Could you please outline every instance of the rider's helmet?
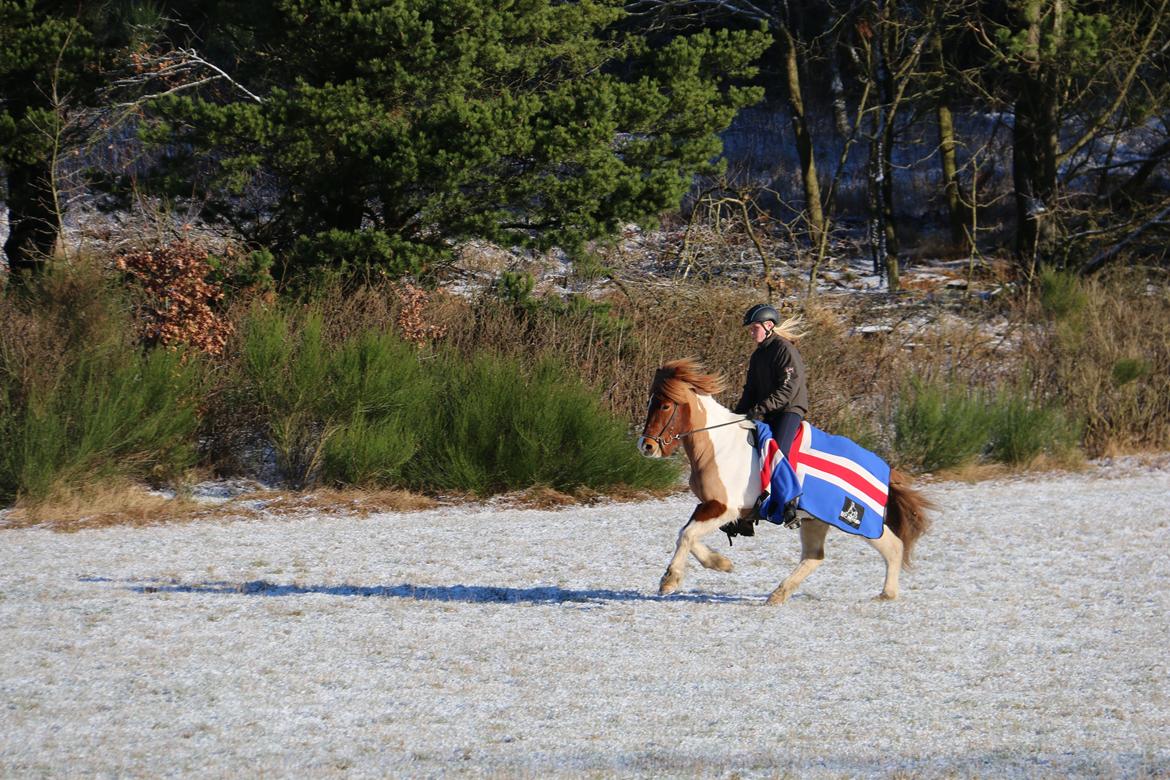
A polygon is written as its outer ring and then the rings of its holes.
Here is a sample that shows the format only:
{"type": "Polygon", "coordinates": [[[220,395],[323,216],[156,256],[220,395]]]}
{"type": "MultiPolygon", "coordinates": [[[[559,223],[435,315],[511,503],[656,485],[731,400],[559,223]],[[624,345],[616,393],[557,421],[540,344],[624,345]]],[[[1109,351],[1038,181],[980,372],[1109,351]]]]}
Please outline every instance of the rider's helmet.
{"type": "Polygon", "coordinates": [[[748,326],[754,323],[763,323],[770,320],[774,323],[779,323],[781,320],[779,313],[773,306],[765,303],[761,303],[753,306],[746,311],[743,318],[743,325],[748,326]]]}

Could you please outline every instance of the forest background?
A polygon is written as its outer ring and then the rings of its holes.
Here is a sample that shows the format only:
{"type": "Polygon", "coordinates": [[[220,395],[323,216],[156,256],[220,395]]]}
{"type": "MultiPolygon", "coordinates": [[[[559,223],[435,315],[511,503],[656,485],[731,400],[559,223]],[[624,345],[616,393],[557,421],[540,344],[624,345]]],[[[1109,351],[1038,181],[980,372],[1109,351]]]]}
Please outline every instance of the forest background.
{"type": "Polygon", "coordinates": [[[731,0],[448,2],[45,2],[0,0],[0,167],[8,222],[0,358],[0,494],[27,521],[95,511],[99,493],[130,484],[185,486],[209,474],[254,476],[269,484],[404,489],[431,495],[533,489],[581,498],[677,485],[675,466],[639,459],[629,440],[656,365],[689,354],[738,379],[748,355],[737,320],[745,305],[765,298],[805,315],[815,424],[860,440],[899,465],[920,470],[1042,465],[1170,446],[1170,297],[1165,276],[1170,203],[1167,2],[739,2],[731,0]],[[920,265],[946,269],[946,284],[927,289],[903,281],[920,265]],[[834,291],[861,275],[881,292],[848,296],[834,291]]]}

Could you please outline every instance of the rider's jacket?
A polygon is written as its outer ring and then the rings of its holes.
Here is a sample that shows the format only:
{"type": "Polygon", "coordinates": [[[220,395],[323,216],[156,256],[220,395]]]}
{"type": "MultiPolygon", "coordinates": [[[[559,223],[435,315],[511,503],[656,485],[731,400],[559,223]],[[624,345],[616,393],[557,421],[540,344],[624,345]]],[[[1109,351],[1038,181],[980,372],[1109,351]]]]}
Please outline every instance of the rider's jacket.
{"type": "Polygon", "coordinates": [[[732,411],[758,419],[777,416],[784,412],[794,412],[803,418],[807,416],[808,398],[805,367],[802,359],[795,347],[776,333],[772,333],[758,344],[750,358],[746,379],[740,399],[732,411]]]}

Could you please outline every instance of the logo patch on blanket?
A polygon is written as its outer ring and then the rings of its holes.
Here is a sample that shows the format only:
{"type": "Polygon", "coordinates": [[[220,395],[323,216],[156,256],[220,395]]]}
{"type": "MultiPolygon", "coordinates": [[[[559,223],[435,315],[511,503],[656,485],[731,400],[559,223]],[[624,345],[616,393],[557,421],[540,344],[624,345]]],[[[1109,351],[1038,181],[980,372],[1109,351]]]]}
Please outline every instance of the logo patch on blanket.
{"type": "Polygon", "coordinates": [[[846,532],[873,539],[881,536],[888,497],[890,467],[878,456],[844,437],[827,434],[803,421],[791,446],[791,458],[784,459],[766,424],[757,422],[757,440],[761,451],[762,479],[771,493],[760,507],[761,516],[773,523],[782,523],[784,505],[796,497],[798,508],[817,518],[846,532]]]}

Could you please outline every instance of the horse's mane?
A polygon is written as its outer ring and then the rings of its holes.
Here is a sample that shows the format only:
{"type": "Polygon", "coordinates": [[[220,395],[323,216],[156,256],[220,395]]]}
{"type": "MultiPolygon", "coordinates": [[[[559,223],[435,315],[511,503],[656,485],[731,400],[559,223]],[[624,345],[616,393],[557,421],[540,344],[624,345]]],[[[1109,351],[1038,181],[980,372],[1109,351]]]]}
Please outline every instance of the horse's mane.
{"type": "Polygon", "coordinates": [[[677,403],[685,403],[687,391],[692,391],[700,394],[713,396],[725,390],[726,379],[721,375],[707,373],[698,361],[688,358],[668,362],[656,371],[651,388],[651,394],[663,396],[677,403]]]}

